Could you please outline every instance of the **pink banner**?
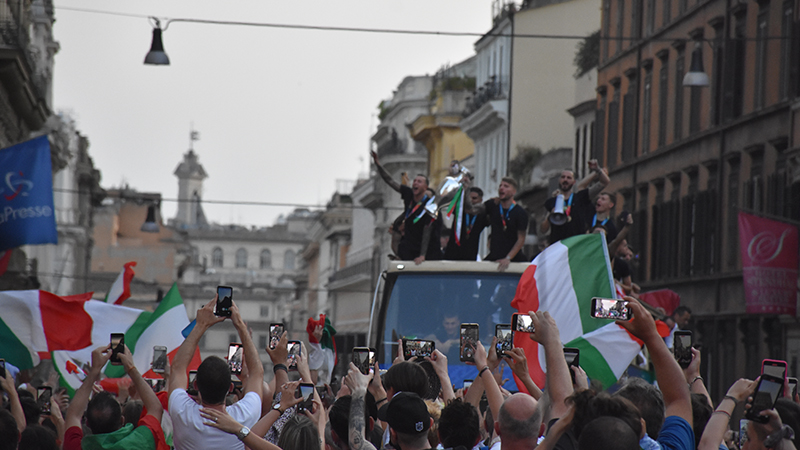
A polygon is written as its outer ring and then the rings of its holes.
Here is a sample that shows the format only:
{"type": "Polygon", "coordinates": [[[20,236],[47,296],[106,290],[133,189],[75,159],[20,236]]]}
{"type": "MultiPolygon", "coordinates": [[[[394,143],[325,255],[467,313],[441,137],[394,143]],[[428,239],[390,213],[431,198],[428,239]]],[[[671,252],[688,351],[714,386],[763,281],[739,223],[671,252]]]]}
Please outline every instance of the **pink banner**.
{"type": "Polygon", "coordinates": [[[738,218],[739,232],[746,306],[747,313],[782,314],[796,315],[798,265],[798,232],[795,226],[739,212],[738,218]]]}

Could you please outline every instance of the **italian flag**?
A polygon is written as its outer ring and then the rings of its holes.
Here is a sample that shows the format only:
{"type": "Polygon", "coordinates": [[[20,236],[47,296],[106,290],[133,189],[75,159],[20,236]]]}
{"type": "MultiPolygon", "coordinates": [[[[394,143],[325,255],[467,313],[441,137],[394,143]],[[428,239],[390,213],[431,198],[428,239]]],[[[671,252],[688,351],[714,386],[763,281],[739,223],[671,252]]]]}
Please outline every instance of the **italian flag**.
{"type": "MultiPolygon", "coordinates": [[[[617,298],[605,238],[599,234],[589,234],[571,237],[552,244],[536,257],[521,277],[512,306],[522,313],[541,310],[549,312],[556,322],[563,345],[580,349],[580,365],[591,379],[599,380],[605,388],[616,382],[642,347],[627,331],[610,320],[602,320],[591,317],[591,297],[617,298]]],[[[514,345],[525,349],[531,376],[538,386],[544,387],[546,369],[543,349],[526,335],[515,332],[514,345]]]]}
{"type": "Polygon", "coordinates": [[[130,297],[130,284],[135,274],[133,270],[137,263],[135,262],[129,262],[124,264],[123,268],[113,284],[112,285],[104,300],[105,302],[120,305],[122,302],[130,297]]]}

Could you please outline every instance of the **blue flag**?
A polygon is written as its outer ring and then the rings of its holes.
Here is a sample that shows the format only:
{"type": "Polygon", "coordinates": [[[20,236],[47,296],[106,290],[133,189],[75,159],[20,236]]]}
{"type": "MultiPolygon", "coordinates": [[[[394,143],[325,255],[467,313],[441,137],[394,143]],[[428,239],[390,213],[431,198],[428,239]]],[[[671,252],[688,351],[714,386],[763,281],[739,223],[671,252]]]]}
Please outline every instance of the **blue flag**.
{"type": "Polygon", "coordinates": [[[0,150],[0,251],[14,248],[28,244],[36,244],[57,243],[57,234],[53,198],[51,157],[48,138],[46,135],[0,150]]]}

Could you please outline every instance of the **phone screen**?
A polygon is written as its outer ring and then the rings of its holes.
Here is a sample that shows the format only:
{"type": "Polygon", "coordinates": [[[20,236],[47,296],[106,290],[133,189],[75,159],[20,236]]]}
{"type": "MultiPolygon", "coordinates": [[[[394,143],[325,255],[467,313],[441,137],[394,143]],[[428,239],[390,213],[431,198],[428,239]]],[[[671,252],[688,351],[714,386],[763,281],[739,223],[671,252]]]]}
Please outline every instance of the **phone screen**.
{"type": "Polygon", "coordinates": [[[37,402],[40,409],[41,414],[50,414],[51,410],[51,406],[52,388],[48,386],[37,387],[37,402]]]}
{"type": "Polygon", "coordinates": [[[786,368],[786,363],[781,361],[764,360],[762,367],[762,373],[765,374],[780,378],[785,378],[786,368]]]}
{"type": "Polygon", "coordinates": [[[231,317],[232,300],[233,290],[230,286],[218,286],[217,291],[218,297],[216,305],[215,314],[216,316],[225,317],[231,317]]]}
{"type": "Polygon", "coordinates": [[[269,332],[269,348],[273,349],[277,346],[284,331],[284,324],[274,323],[270,325],[269,332]]]}
{"type": "Polygon", "coordinates": [[[229,345],[228,356],[228,363],[232,374],[241,374],[242,370],[243,354],[243,348],[241,344],[237,343],[232,343],[229,345]]]}
{"type": "Polygon", "coordinates": [[[464,393],[466,393],[473,383],[474,380],[472,379],[467,379],[463,380],[463,387],[464,393]]]}
{"type": "Polygon", "coordinates": [[[479,328],[478,324],[468,323],[470,324],[461,324],[460,333],[460,360],[466,362],[474,362],[474,356],[479,340],[479,328]]]}
{"type": "Polygon", "coordinates": [[[0,376],[5,377],[5,361],[4,359],[0,359],[0,376]]]}
{"type": "Polygon", "coordinates": [[[154,373],[164,373],[166,368],[167,360],[167,351],[166,347],[162,346],[154,346],[153,351],[154,349],[152,365],[152,369],[154,373]]]}
{"type": "Polygon", "coordinates": [[[759,382],[758,386],[753,396],[753,401],[752,406],[747,415],[748,419],[764,423],[770,419],[764,416],[758,416],[761,411],[774,408],[775,403],[779,397],[783,384],[781,379],[764,374],[759,382]]]}
{"type": "Polygon", "coordinates": [[[796,394],[797,394],[798,380],[799,379],[792,377],[788,377],[788,381],[790,392],[792,398],[793,400],[796,394]]]}
{"type": "Polygon", "coordinates": [[[566,361],[569,366],[578,366],[579,364],[578,359],[579,361],[579,349],[575,348],[564,348],[563,350],[566,361]]]}
{"type": "Polygon", "coordinates": [[[124,353],[124,333],[112,333],[110,337],[110,341],[112,350],[112,354],[109,360],[113,365],[120,365],[121,362],[118,355],[121,353],[124,353]]]}
{"type": "Polygon", "coordinates": [[[532,333],[535,331],[532,318],[527,314],[520,314],[516,313],[512,315],[512,324],[514,328],[514,331],[526,333],[532,333]]]}
{"type": "Polygon", "coordinates": [[[371,356],[371,350],[366,347],[355,347],[353,350],[353,356],[352,354],[353,363],[359,370],[363,374],[367,375],[371,372],[373,362],[371,356]]]}
{"type": "Polygon", "coordinates": [[[313,399],[314,385],[310,383],[301,383],[298,387],[298,391],[296,391],[296,397],[304,399],[298,404],[297,411],[301,413],[306,410],[311,411],[313,403],[313,399]]]}
{"type": "Polygon", "coordinates": [[[288,368],[291,369],[297,369],[297,359],[301,353],[301,345],[300,341],[294,340],[290,340],[287,344],[289,365],[288,368]]]}
{"type": "Polygon", "coordinates": [[[512,333],[510,324],[499,324],[495,326],[495,335],[497,339],[497,343],[495,348],[498,358],[502,357],[505,353],[513,348],[512,333]]]}
{"type": "Polygon", "coordinates": [[[431,355],[435,348],[435,344],[433,341],[423,340],[403,339],[402,341],[403,347],[404,357],[407,361],[412,358],[419,357],[431,356],[431,355]]]}
{"type": "Polygon", "coordinates": [[[673,351],[675,358],[682,368],[687,368],[690,364],[692,360],[692,333],[689,331],[676,331],[674,334],[673,351]]]}
{"type": "Polygon", "coordinates": [[[592,299],[592,308],[591,313],[593,317],[601,319],[624,320],[630,320],[631,316],[630,310],[628,306],[628,301],[613,299],[598,298],[596,297],[592,299]]]}

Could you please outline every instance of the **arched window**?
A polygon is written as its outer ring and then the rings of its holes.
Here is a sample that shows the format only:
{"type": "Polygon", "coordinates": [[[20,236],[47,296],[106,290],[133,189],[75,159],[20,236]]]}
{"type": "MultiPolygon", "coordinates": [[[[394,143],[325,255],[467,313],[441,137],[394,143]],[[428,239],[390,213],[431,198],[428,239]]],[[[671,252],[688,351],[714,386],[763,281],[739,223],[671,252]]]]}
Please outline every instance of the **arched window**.
{"type": "Polygon", "coordinates": [[[222,267],[223,265],[223,252],[221,248],[217,247],[215,247],[212,252],[212,266],[215,267],[222,267]]]}
{"type": "Polygon", "coordinates": [[[260,268],[263,269],[268,269],[272,267],[271,254],[270,250],[266,249],[265,249],[261,251],[260,260],[260,268]]]}
{"type": "Polygon", "coordinates": [[[247,266],[247,251],[243,248],[241,248],[236,251],[236,267],[239,268],[246,268],[247,266]]]}
{"type": "Polygon", "coordinates": [[[287,250],[284,255],[284,269],[289,270],[294,270],[295,268],[295,252],[291,250],[287,250]]]}

